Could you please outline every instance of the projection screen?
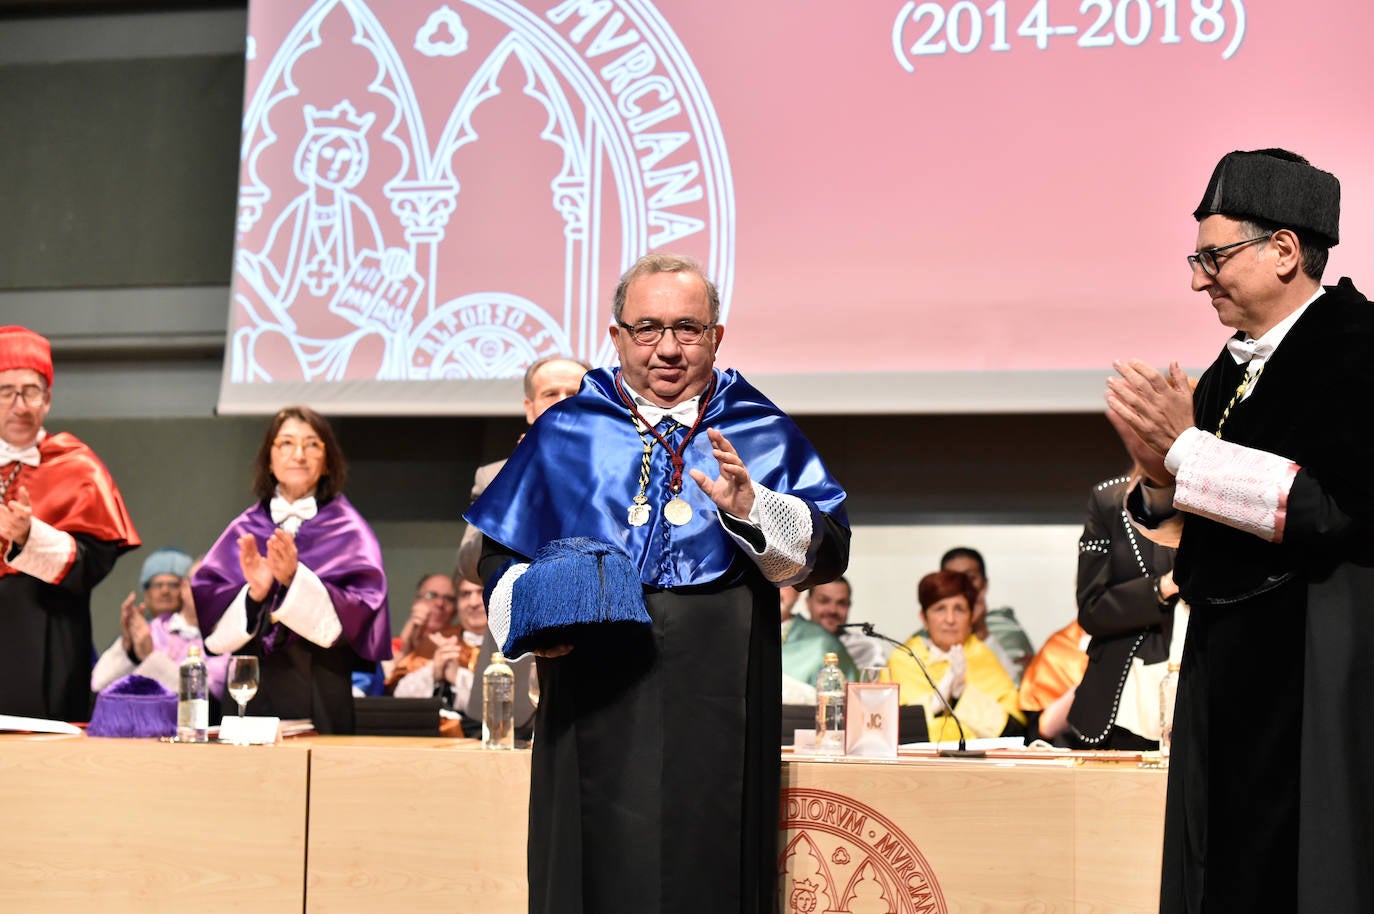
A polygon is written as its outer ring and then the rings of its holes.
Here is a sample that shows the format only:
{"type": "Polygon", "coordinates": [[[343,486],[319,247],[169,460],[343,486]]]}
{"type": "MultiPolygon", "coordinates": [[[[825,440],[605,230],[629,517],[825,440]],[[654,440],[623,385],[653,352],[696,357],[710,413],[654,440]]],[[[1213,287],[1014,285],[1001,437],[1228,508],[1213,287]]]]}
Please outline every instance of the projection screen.
{"type": "Polygon", "coordinates": [[[1257,0],[866,0],[850,3],[646,0],[253,0],[250,12],[235,255],[220,412],[255,413],[302,401],[336,414],[498,414],[516,411],[522,370],[542,354],[563,353],[610,365],[610,298],[621,270],[650,250],[694,255],[720,286],[728,334],[719,356],[790,410],[805,413],[1096,411],[1112,359],[1135,357],[1201,369],[1227,337],[1206,297],[1188,288],[1196,226],[1190,215],[1219,156],[1235,148],[1289,147],[1342,178],[1346,208],[1326,280],[1361,273],[1374,231],[1374,164],[1369,95],[1374,4],[1350,0],[1282,4],[1257,0]]]}

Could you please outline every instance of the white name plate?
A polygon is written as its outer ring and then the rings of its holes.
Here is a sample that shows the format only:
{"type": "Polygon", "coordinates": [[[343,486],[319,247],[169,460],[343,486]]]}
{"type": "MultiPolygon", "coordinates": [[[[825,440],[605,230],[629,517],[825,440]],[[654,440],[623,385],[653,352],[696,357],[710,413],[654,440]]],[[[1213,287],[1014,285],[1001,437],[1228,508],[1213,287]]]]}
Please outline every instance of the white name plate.
{"type": "Polygon", "coordinates": [[[281,721],[279,717],[246,716],[241,718],[235,715],[227,715],[222,720],[219,731],[219,742],[241,745],[273,745],[281,741],[281,721]]]}

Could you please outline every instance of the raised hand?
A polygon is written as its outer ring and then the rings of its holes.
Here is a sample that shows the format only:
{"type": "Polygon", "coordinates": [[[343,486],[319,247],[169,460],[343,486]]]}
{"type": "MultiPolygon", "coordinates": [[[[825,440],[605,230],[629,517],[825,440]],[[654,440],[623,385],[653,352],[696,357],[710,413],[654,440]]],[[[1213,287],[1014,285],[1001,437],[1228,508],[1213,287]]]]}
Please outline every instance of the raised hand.
{"type": "Polygon", "coordinates": [[[708,429],[707,434],[713,446],[713,454],[720,469],[720,476],[713,481],[705,473],[694,469],[690,471],[692,478],[717,507],[738,519],[747,520],[754,503],[754,494],[748,471],[739,455],[722,433],[715,429],[708,429]]]}
{"type": "Polygon", "coordinates": [[[279,528],[272,535],[267,542],[267,561],[271,569],[272,576],[284,587],[289,587],[295,575],[298,563],[298,557],[293,535],[279,528]]]}
{"type": "Polygon", "coordinates": [[[258,602],[264,601],[270,592],[274,580],[273,571],[266,557],[258,551],[255,538],[250,534],[243,534],[238,538],[240,566],[249,590],[249,597],[258,602]]]}
{"type": "Polygon", "coordinates": [[[16,498],[0,505],[0,539],[20,547],[27,542],[31,526],[32,510],[28,490],[22,485],[18,490],[16,498]]]}

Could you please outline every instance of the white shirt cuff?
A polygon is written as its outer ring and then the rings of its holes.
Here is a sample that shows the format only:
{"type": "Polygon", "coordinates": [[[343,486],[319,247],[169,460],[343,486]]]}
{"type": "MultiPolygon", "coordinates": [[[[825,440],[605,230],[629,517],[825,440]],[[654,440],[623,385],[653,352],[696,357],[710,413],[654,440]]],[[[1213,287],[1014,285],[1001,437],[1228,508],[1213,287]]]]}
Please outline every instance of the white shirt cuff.
{"type": "Polygon", "coordinates": [[[298,561],[296,573],[280,605],[272,614],[272,621],[279,622],[306,639],[322,647],[329,647],[337,641],[342,632],[342,626],[327,590],[315,573],[298,561]]]}
{"type": "Polygon", "coordinates": [[[1195,453],[1200,444],[1208,437],[1215,437],[1194,426],[1184,430],[1178,437],[1165,456],[1165,468],[1172,475],[1177,477],[1182,465],[1191,454],[1195,453]]]}
{"type": "Polygon", "coordinates": [[[25,544],[16,555],[6,561],[16,570],[49,584],[58,584],[64,579],[76,558],[76,542],[71,535],[52,526],[36,517],[31,517],[29,535],[25,544]]]}
{"type": "Polygon", "coordinates": [[[231,654],[246,645],[252,638],[247,626],[246,604],[248,585],[245,584],[217,623],[214,630],[204,640],[204,645],[207,651],[217,654],[231,654]]]}
{"type": "Polygon", "coordinates": [[[736,523],[747,523],[757,529],[764,539],[764,549],[760,552],[745,538],[730,529],[718,512],[723,528],[758,566],[768,580],[781,586],[795,584],[805,579],[810,570],[809,560],[816,530],[812,509],[806,501],[795,496],[774,492],[751,479],[755,497],[748,521],[735,518],[736,523]]]}

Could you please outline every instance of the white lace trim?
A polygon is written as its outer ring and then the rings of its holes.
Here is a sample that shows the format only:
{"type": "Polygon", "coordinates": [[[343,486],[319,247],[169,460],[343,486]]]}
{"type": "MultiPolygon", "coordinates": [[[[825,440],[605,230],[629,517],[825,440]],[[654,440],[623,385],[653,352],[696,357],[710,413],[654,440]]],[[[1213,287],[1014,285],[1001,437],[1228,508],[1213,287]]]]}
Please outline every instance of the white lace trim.
{"type": "Polygon", "coordinates": [[[52,526],[36,517],[31,517],[29,535],[25,544],[8,564],[16,570],[50,584],[59,584],[70,569],[76,557],[76,543],[71,535],[52,526]]]}
{"type": "Polygon", "coordinates": [[[759,567],[769,581],[782,586],[795,584],[805,579],[810,570],[810,562],[817,529],[811,506],[799,497],[775,492],[751,480],[756,499],[748,521],[736,521],[754,526],[764,538],[763,552],[756,551],[748,540],[731,530],[721,517],[722,526],[759,567]]]}
{"type": "Polygon", "coordinates": [[[1286,519],[1287,497],[1300,466],[1287,458],[1217,438],[1193,427],[1183,433],[1169,453],[1180,452],[1174,501],[1178,508],[1257,536],[1269,542],[1281,542],[1286,519]]]}
{"type": "MultiPolygon", "coordinates": [[[[513,589],[516,582],[530,567],[529,563],[517,563],[508,568],[492,590],[491,598],[487,605],[488,627],[496,644],[505,653],[510,632],[512,613],[513,589]]],[[[508,659],[519,659],[510,657],[506,655],[508,659]]]]}

